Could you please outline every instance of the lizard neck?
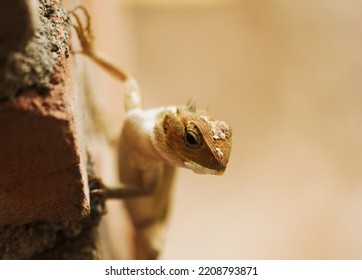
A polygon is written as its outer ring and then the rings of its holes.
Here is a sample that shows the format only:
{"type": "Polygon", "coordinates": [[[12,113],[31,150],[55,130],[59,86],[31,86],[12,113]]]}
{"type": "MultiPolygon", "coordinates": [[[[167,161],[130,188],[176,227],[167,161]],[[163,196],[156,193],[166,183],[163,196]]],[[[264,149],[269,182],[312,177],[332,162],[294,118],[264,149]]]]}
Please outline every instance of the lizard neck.
{"type": "Polygon", "coordinates": [[[150,132],[151,137],[151,141],[155,149],[158,154],[160,159],[169,165],[180,167],[185,167],[184,163],[177,154],[177,151],[173,150],[168,143],[167,136],[165,132],[166,129],[165,124],[165,120],[166,116],[171,115],[176,115],[177,107],[172,106],[166,107],[162,110],[156,115],[156,120],[150,132]]]}

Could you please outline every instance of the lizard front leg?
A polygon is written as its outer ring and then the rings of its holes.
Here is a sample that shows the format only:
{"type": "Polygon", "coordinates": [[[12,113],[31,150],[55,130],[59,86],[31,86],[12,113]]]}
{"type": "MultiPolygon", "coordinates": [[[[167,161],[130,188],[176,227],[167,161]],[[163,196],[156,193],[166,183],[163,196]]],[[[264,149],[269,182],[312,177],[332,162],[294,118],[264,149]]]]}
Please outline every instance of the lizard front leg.
{"type": "Polygon", "coordinates": [[[101,196],[104,200],[111,199],[121,199],[136,198],[148,196],[152,194],[152,190],[144,189],[136,187],[131,186],[119,185],[112,187],[106,186],[102,181],[98,179],[98,184],[99,184],[101,188],[91,191],[91,194],[94,195],[101,196]]]}

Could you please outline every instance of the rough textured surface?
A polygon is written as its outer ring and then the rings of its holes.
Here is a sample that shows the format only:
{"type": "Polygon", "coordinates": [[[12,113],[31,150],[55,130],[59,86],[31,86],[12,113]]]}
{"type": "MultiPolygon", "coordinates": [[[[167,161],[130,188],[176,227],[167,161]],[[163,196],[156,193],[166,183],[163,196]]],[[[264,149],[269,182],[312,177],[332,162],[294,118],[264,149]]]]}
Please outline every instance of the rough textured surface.
{"type": "Polygon", "coordinates": [[[69,25],[68,18],[63,10],[59,1],[40,0],[38,9],[40,20],[39,28],[28,43],[23,51],[15,52],[8,57],[7,64],[3,65],[0,71],[0,96],[5,97],[0,104],[0,225],[10,224],[18,225],[38,220],[59,221],[78,219],[89,213],[89,201],[87,181],[85,148],[82,141],[77,101],[69,68],[68,53],[68,41],[69,25]],[[9,98],[17,94],[16,98],[9,98]]]}
{"type": "MultiPolygon", "coordinates": [[[[6,226],[0,227],[0,259],[100,259],[96,242],[98,225],[104,212],[104,202],[99,196],[91,196],[91,211],[90,215],[80,220],[74,220],[59,222],[38,221],[19,226],[6,226]]],[[[90,164],[88,169],[89,175],[89,182],[90,190],[94,190],[100,187],[97,180],[93,178],[91,165],[90,164]]]]}
{"type": "MultiPolygon", "coordinates": [[[[98,246],[98,226],[104,211],[104,200],[98,196],[89,196],[89,191],[100,187],[98,180],[93,176],[92,167],[86,154],[80,117],[80,110],[70,69],[71,63],[68,58],[68,44],[69,22],[60,0],[40,0],[36,13],[40,19],[38,28],[22,49],[14,48],[4,57],[0,56],[0,224],[0,259],[101,259],[98,246]]],[[[17,6],[21,0],[12,3],[17,6]]]]}
{"type": "Polygon", "coordinates": [[[87,175],[83,167],[82,157],[78,141],[75,136],[74,126],[69,105],[63,102],[70,98],[63,92],[64,87],[52,89],[51,93],[44,97],[38,95],[33,91],[29,91],[18,98],[0,105],[0,126],[3,133],[0,133],[0,187],[0,224],[20,224],[42,219],[55,221],[79,218],[87,214],[89,210],[85,179],[87,175]]]}
{"type": "MultiPolygon", "coordinates": [[[[58,83],[52,74],[55,68],[59,63],[62,56],[69,57],[68,43],[69,25],[69,20],[65,12],[57,6],[57,2],[48,0],[40,0],[38,10],[39,24],[30,40],[23,47],[20,43],[20,48],[14,48],[9,52],[9,48],[14,47],[12,43],[4,46],[6,57],[0,56],[0,100],[8,99],[22,93],[23,89],[36,88],[38,92],[47,92],[50,85],[58,83]]],[[[21,30],[10,37],[12,38],[17,36],[20,42],[26,41],[20,38],[28,38],[30,30],[21,30]]],[[[29,10],[25,9],[24,4],[20,5],[17,0],[12,6],[18,5],[23,8],[18,8],[19,12],[23,11],[25,15],[32,14],[34,7],[31,5],[27,6],[29,10]]],[[[7,35],[10,36],[8,32],[3,32],[3,37],[7,35]]],[[[2,28],[10,29],[4,23],[2,28]]],[[[5,5],[1,4],[0,8],[5,5]]],[[[22,17],[16,16],[17,19],[22,17]]]]}

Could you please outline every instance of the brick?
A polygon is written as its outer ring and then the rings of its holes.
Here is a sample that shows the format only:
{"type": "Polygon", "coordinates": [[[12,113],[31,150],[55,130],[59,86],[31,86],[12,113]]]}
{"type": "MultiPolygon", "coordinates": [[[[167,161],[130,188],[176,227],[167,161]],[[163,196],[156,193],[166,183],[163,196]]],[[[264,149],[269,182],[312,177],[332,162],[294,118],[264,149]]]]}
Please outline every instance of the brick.
{"type": "Polygon", "coordinates": [[[49,222],[64,221],[79,219],[89,213],[89,196],[86,167],[86,152],[81,140],[83,134],[78,115],[80,110],[77,103],[72,80],[68,46],[69,22],[60,1],[40,0],[18,0],[1,2],[1,13],[5,17],[0,22],[0,37],[6,42],[20,41],[19,45],[1,44],[0,49],[9,51],[0,52],[3,57],[0,66],[0,225],[20,225],[40,220],[49,222]],[[8,24],[15,20],[14,26],[8,24]],[[30,24],[24,27],[24,21],[30,24]],[[10,16],[16,12],[16,17],[10,16]]]}
{"type": "MultiPolygon", "coordinates": [[[[58,84],[53,86],[47,94],[43,94],[34,90],[28,90],[19,97],[0,103],[0,225],[9,224],[23,224],[36,220],[59,221],[78,219],[89,213],[89,200],[86,169],[86,161],[85,150],[80,139],[81,133],[73,87],[66,67],[62,67],[55,75],[58,84]]],[[[67,65],[66,61],[62,64],[67,65]]]]}

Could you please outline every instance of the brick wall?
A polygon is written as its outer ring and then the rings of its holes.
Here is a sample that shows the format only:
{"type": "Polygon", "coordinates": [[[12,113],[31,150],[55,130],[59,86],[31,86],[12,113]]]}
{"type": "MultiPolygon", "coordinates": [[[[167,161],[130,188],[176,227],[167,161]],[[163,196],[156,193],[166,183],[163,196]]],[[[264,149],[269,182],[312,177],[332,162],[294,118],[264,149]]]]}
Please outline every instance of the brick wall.
{"type": "Polygon", "coordinates": [[[42,258],[99,258],[95,245],[96,227],[103,212],[102,203],[98,198],[89,199],[89,184],[97,188],[97,182],[87,174],[87,155],[83,137],[82,116],[72,70],[72,59],[69,53],[69,35],[70,29],[69,20],[60,1],[41,0],[37,6],[37,1],[18,0],[0,2],[0,193],[0,258],[7,259],[42,258]],[[90,216],[91,203],[94,207],[90,216]]]}

